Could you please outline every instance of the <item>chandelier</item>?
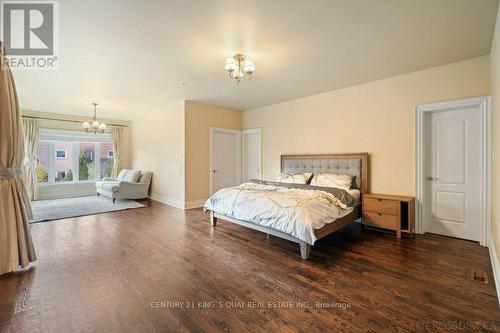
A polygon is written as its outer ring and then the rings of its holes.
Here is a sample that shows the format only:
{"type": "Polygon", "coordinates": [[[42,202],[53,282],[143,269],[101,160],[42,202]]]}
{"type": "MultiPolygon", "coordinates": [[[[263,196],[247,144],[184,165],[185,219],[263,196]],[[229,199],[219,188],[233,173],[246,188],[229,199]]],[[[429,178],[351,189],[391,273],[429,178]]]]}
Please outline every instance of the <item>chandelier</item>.
{"type": "Polygon", "coordinates": [[[100,134],[105,132],[106,128],[107,128],[105,123],[100,123],[97,119],[97,107],[98,103],[91,103],[94,107],[94,114],[93,119],[91,123],[87,122],[88,121],[83,122],[82,126],[85,132],[93,133],[95,134],[99,133],[100,134]]]}
{"type": "Polygon", "coordinates": [[[229,72],[229,77],[236,80],[238,85],[241,79],[245,79],[246,80],[251,78],[255,70],[255,66],[252,60],[246,58],[245,54],[236,54],[231,58],[226,59],[225,68],[229,72]]]}

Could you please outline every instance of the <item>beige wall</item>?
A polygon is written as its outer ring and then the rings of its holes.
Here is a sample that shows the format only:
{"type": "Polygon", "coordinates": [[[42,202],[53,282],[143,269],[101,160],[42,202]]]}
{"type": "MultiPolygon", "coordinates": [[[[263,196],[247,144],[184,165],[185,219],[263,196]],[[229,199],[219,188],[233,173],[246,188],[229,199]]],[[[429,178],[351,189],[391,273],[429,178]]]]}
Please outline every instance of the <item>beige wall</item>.
{"type": "Polygon", "coordinates": [[[152,171],[153,175],[151,191],[152,198],[178,207],[182,206],[184,194],[184,101],[178,100],[160,107],[145,108],[141,116],[132,120],[132,149],[133,153],[132,166],[138,169],[152,171]]]}
{"type": "Polygon", "coordinates": [[[491,85],[492,107],[492,149],[495,157],[492,163],[492,238],[495,244],[498,259],[500,256],[500,206],[499,202],[500,198],[500,6],[496,17],[497,18],[494,38],[491,51],[491,85]]]}
{"type": "Polygon", "coordinates": [[[210,127],[214,127],[234,129],[241,129],[241,111],[228,109],[186,101],[185,106],[185,154],[186,158],[185,169],[185,200],[188,205],[190,201],[205,200],[210,196],[210,127]]]}
{"type": "Polygon", "coordinates": [[[385,79],[282,103],[259,108],[243,112],[243,128],[261,127],[263,138],[263,178],[274,179],[280,170],[280,153],[316,153],[367,152],[371,153],[371,191],[376,192],[406,195],[414,195],[414,126],[415,108],[417,104],[481,95],[488,95],[490,91],[489,66],[489,55],[460,62],[385,79]]]}
{"type": "MultiPolygon", "coordinates": [[[[131,167],[131,150],[130,146],[131,138],[131,123],[127,121],[112,119],[104,119],[100,119],[105,123],[110,124],[110,123],[128,126],[124,130],[124,136],[123,167],[131,167]]],[[[74,123],[39,119],[39,124],[40,128],[82,131],[81,123],[74,123]]],[[[35,111],[31,110],[22,110],[22,115],[26,115],[33,116],[53,118],[78,121],[79,122],[88,121],[89,117],[74,116],[70,115],[35,111]]]]}

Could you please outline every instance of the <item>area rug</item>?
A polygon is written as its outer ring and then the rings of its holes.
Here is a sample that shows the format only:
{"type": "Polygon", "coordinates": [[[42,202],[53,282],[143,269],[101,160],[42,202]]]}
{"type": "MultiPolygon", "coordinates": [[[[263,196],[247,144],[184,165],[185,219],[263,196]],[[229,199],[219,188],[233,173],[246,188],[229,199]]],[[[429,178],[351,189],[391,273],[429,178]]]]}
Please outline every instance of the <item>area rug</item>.
{"type": "Polygon", "coordinates": [[[111,199],[103,197],[91,196],[84,197],[79,197],[59,199],[33,201],[32,204],[33,214],[34,218],[28,222],[35,223],[55,220],[67,218],[98,214],[108,212],[131,209],[143,207],[145,206],[133,200],[117,200],[114,204],[111,199]]]}

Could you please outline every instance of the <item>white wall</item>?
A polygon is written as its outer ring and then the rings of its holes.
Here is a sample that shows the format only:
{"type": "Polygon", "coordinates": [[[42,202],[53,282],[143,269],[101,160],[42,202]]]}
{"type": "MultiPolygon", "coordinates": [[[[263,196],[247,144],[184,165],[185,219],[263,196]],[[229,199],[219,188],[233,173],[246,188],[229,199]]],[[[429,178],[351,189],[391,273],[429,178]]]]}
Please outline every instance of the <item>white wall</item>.
{"type": "Polygon", "coordinates": [[[500,258],[500,206],[499,202],[500,198],[500,7],[499,7],[496,24],[495,33],[491,50],[491,85],[492,107],[492,148],[495,158],[492,162],[492,224],[492,234],[491,236],[495,244],[497,253],[497,258],[500,258]]]}

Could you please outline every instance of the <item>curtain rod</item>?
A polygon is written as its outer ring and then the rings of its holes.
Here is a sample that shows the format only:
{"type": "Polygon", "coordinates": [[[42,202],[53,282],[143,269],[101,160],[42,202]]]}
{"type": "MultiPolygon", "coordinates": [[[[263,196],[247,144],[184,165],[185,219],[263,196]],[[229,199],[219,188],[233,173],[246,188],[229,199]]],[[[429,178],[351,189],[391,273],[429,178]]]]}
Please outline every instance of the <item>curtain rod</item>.
{"type": "MultiPolygon", "coordinates": [[[[24,115],[21,117],[25,118],[40,119],[57,121],[66,122],[77,123],[81,123],[81,121],[72,120],[55,118],[46,117],[30,116],[24,115]]],[[[106,124],[107,126],[124,127],[128,127],[127,125],[115,124],[106,124]]]]}

